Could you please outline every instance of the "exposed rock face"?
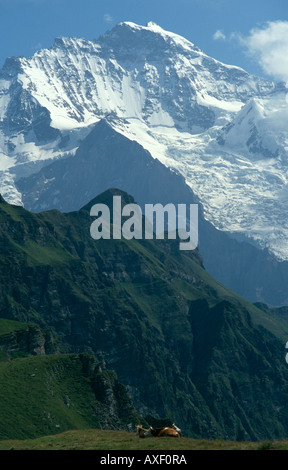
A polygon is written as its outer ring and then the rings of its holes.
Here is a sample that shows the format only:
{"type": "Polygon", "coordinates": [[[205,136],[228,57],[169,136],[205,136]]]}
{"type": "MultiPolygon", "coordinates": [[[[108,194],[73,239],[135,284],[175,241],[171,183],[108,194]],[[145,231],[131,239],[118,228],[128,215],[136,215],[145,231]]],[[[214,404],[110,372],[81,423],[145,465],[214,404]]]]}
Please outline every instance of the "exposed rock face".
{"type": "Polygon", "coordinates": [[[15,357],[19,353],[30,356],[48,354],[56,351],[56,347],[53,344],[53,339],[51,333],[46,332],[44,333],[38,325],[26,324],[28,325],[22,324],[23,327],[0,334],[0,350],[6,352],[8,357],[15,357]]]}

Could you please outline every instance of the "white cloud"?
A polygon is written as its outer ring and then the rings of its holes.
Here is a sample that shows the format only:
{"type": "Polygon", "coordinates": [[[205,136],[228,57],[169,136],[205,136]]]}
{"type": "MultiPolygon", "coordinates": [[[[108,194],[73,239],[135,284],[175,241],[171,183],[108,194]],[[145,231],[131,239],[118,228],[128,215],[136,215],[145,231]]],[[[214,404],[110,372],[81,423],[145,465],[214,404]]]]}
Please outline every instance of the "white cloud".
{"type": "Polygon", "coordinates": [[[225,40],[226,38],[225,34],[220,30],[218,30],[214,33],[213,38],[215,40],[225,40]]]}
{"type": "Polygon", "coordinates": [[[240,42],[246,47],[249,54],[251,56],[259,63],[265,73],[276,79],[288,82],[288,21],[282,21],[278,21],[268,22],[262,27],[252,29],[247,37],[240,37],[240,42]]]}
{"type": "Polygon", "coordinates": [[[114,19],[109,13],[105,13],[107,14],[104,14],[104,21],[109,24],[110,24],[114,23],[114,19]]]}

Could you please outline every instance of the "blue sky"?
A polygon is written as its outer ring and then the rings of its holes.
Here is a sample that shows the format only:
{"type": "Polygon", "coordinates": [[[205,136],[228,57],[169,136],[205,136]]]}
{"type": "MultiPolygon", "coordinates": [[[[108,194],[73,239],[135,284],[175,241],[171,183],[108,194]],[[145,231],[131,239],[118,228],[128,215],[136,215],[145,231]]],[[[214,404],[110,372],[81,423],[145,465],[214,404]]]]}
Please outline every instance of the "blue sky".
{"type": "Polygon", "coordinates": [[[252,73],[273,78],[274,72],[278,70],[278,64],[283,63],[283,55],[288,44],[288,0],[129,0],[0,0],[0,68],[8,56],[22,56],[30,57],[37,49],[51,47],[56,36],[73,36],[94,39],[121,21],[130,21],[143,25],[150,21],[156,22],[163,28],[184,36],[208,54],[223,62],[239,66],[252,73]],[[275,43],[273,35],[277,36],[280,55],[271,69],[270,64],[271,57],[264,57],[260,54],[267,54],[265,40],[269,42],[271,53],[275,43]],[[266,31],[264,42],[260,34],[261,31],[266,31]]]}

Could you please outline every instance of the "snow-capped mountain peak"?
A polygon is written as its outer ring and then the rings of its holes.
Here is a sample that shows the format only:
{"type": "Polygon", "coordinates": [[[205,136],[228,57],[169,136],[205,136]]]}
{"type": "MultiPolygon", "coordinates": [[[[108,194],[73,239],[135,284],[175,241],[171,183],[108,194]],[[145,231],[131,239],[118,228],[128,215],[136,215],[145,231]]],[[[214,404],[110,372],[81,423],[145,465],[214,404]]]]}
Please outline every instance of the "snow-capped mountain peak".
{"type": "Polygon", "coordinates": [[[140,35],[147,40],[148,38],[153,39],[159,40],[160,38],[169,43],[173,42],[181,47],[186,48],[189,50],[194,49],[202,53],[202,51],[192,43],[183,37],[172,32],[166,30],[156,23],[150,20],[145,26],[141,26],[132,22],[122,22],[115,26],[112,30],[107,32],[103,37],[110,37],[121,39],[123,35],[132,34],[140,35]]]}
{"type": "Polygon", "coordinates": [[[147,26],[141,26],[128,22],[124,22],[117,25],[96,41],[73,38],[57,38],[51,48],[37,51],[31,59],[15,59],[4,68],[12,80],[17,80],[28,93],[42,106],[49,110],[54,127],[59,128],[61,117],[63,129],[95,121],[114,111],[121,118],[131,117],[154,122],[155,114],[164,118],[163,124],[167,126],[167,117],[171,125],[192,132],[206,129],[213,125],[215,117],[210,108],[222,109],[233,105],[238,110],[247,99],[257,94],[271,91],[273,84],[264,80],[251,78],[242,69],[225,65],[209,57],[187,40],[175,34],[164,31],[161,27],[150,22],[147,26]],[[195,111],[200,107],[201,113],[193,118],[195,111]]]}
{"type": "Polygon", "coordinates": [[[7,60],[0,74],[0,191],[8,201],[21,204],[21,195],[15,183],[22,176],[36,173],[52,160],[74,155],[80,142],[100,119],[107,119],[116,130],[132,140],[136,140],[157,159],[182,173],[203,204],[205,216],[221,229],[250,237],[262,246],[266,246],[281,258],[288,258],[287,228],[283,222],[286,205],[287,147],[287,106],[281,86],[259,77],[255,77],[238,67],[225,64],[210,57],[186,39],[151,22],[144,26],[122,21],[97,39],[90,40],[70,37],[57,37],[51,48],[39,50],[30,58],[12,58],[7,60]]]}

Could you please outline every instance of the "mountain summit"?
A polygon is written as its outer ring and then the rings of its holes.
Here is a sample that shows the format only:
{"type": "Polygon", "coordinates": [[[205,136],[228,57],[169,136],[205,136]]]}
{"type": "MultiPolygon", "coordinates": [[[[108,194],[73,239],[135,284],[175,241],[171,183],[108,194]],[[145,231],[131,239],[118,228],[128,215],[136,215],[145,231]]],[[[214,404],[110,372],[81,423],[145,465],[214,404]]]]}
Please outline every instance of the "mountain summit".
{"type": "Polygon", "coordinates": [[[131,22],[124,22],[117,25],[96,40],[73,38],[57,38],[51,48],[39,50],[30,58],[9,58],[0,73],[0,192],[9,203],[23,204],[22,195],[15,183],[21,177],[35,174],[54,159],[73,158],[82,140],[88,135],[95,124],[102,119],[109,120],[116,131],[141,144],[156,159],[181,173],[203,205],[205,217],[219,229],[230,233],[237,238],[246,238],[261,248],[266,248],[279,260],[288,260],[288,227],[286,223],[288,118],[285,86],[249,74],[241,68],[225,64],[210,57],[189,41],[150,22],[144,27],[131,22]]]}

